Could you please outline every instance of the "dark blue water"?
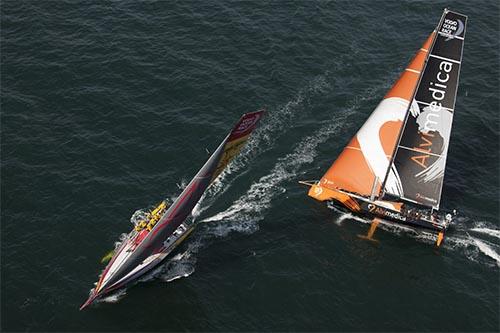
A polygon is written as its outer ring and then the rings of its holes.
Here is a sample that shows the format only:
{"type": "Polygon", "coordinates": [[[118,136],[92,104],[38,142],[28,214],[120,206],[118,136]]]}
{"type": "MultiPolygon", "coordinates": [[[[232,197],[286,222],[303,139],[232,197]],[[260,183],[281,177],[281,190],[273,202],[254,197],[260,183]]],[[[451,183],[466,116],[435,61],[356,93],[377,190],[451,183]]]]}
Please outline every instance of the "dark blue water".
{"type": "Polygon", "coordinates": [[[1,329],[9,331],[499,331],[500,224],[499,213],[500,8],[497,1],[425,2],[312,1],[292,2],[176,2],[172,1],[126,2],[2,1],[1,5],[1,329]],[[384,226],[377,233],[378,245],[360,240],[356,235],[367,231],[366,222],[310,199],[297,180],[319,178],[384,95],[433,28],[445,7],[470,15],[443,194],[442,208],[459,210],[460,220],[437,252],[430,235],[384,226]],[[102,268],[99,260],[130,227],[131,214],[180,193],[179,188],[193,176],[242,113],[267,107],[267,114],[246,149],[203,200],[195,218],[205,221],[162,267],[131,288],[83,312],[78,311],[102,268]]]}

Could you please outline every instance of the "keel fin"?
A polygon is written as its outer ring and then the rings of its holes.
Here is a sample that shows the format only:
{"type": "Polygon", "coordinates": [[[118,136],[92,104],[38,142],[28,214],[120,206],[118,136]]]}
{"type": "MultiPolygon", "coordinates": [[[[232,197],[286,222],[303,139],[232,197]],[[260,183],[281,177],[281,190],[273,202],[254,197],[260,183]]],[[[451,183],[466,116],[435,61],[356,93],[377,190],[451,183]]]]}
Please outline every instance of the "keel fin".
{"type": "Polygon", "coordinates": [[[377,228],[380,221],[376,218],[374,218],[371,223],[370,228],[367,233],[367,235],[358,235],[359,238],[369,240],[374,242],[378,242],[378,240],[374,239],[373,236],[377,228]]]}
{"type": "Polygon", "coordinates": [[[436,242],[436,247],[439,247],[441,244],[444,238],[444,233],[442,230],[440,233],[439,231],[436,242]]]}

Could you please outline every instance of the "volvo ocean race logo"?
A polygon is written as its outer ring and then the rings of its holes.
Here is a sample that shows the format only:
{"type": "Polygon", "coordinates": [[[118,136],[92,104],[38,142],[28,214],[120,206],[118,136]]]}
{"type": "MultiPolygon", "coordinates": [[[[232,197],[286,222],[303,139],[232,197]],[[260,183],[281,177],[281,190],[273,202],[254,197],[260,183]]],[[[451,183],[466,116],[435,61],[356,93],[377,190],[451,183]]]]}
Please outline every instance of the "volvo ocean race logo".
{"type": "Polygon", "coordinates": [[[460,36],[464,30],[464,24],[459,18],[455,21],[450,19],[445,19],[441,29],[441,32],[449,36],[445,41],[448,41],[456,37],[456,36],[460,36]]]}

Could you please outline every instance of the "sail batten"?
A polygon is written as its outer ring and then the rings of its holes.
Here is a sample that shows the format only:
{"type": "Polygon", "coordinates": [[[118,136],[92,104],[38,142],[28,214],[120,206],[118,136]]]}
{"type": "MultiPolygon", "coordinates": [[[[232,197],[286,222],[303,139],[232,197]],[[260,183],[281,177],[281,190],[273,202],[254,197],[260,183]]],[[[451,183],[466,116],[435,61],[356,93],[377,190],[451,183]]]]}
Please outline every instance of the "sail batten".
{"type": "Polygon", "coordinates": [[[436,154],[429,151],[425,150],[421,148],[412,148],[401,145],[397,147],[399,148],[415,152],[416,153],[423,153],[431,155],[438,157],[442,156],[443,155],[436,154]]]}
{"type": "Polygon", "coordinates": [[[428,59],[417,88],[400,137],[384,186],[384,192],[425,206],[439,209],[447,155],[452,125],[461,64],[467,17],[461,14],[445,10],[438,26],[436,38],[430,50],[428,59]]]}

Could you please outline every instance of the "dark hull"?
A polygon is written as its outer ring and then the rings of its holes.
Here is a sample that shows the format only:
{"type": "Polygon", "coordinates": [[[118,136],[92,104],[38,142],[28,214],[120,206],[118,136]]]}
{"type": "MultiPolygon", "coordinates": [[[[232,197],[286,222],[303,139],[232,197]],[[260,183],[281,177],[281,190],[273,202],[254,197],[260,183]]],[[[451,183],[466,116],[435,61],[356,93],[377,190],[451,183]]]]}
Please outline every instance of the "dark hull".
{"type": "Polygon", "coordinates": [[[172,245],[164,249],[157,258],[150,263],[127,278],[123,280],[113,284],[108,287],[103,288],[97,291],[93,290],[90,295],[86,302],[80,307],[80,311],[90,305],[95,301],[99,299],[110,295],[121,289],[128,287],[136,283],[140,277],[156,268],[166,260],[170,257],[170,255],[184,240],[188,238],[196,226],[196,224],[194,224],[189,227],[173,241],[172,245]]]}
{"type": "Polygon", "coordinates": [[[420,228],[434,231],[439,232],[447,229],[429,221],[425,219],[406,215],[396,211],[383,207],[375,205],[374,212],[371,211],[368,203],[361,204],[362,210],[361,214],[365,215],[371,219],[378,218],[395,223],[416,228],[420,228]]]}
{"type": "Polygon", "coordinates": [[[398,210],[389,208],[368,200],[369,199],[364,200],[352,196],[349,198],[357,204],[353,205],[352,201],[347,205],[341,201],[333,200],[329,201],[338,206],[365,217],[371,220],[376,219],[381,219],[393,223],[402,225],[413,228],[429,230],[437,233],[446,231],[449,225],[450,224],[441,222],[446,218],[443,216],[433,215],[428,211],[421,210],[411,206],[406,205],[403,209],[398,210]]]}

